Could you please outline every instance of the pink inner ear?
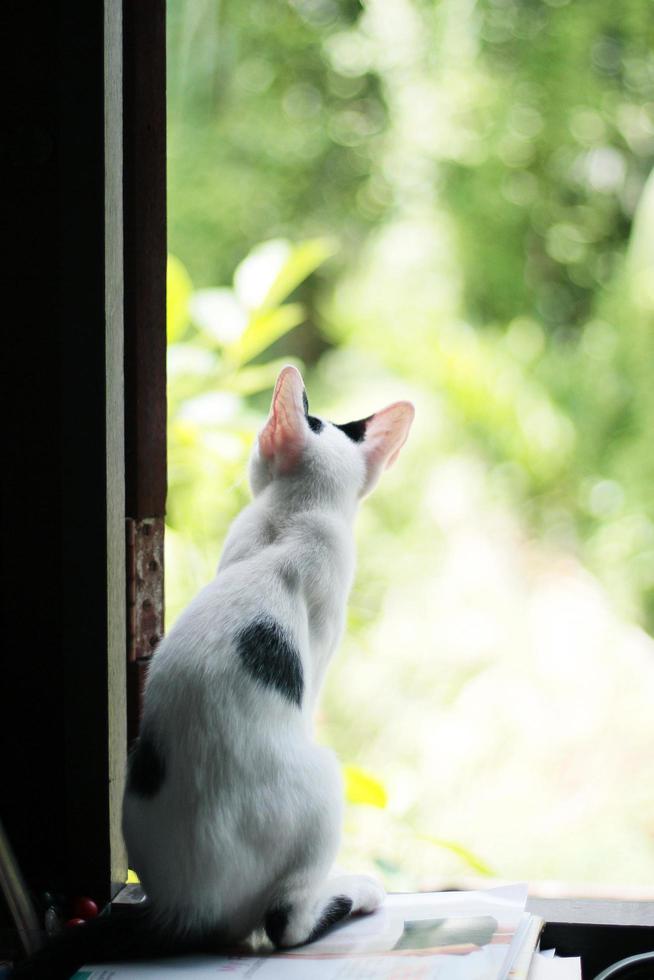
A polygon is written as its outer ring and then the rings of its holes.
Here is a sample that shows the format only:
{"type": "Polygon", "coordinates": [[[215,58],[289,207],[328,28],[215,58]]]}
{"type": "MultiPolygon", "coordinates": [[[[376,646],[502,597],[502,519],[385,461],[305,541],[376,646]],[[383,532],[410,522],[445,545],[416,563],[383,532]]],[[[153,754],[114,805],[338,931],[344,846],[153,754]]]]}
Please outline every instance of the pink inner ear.
{"type": "Polygon", "coordinates": [[[279,473],[289,472],[295,465],[306,442],[306,430],[303,399],[304,385],[299,371],[291,366],[283,368],[277,380],[273,396],[270,415],[259,437],[260,452],[265,458],[275,460],[279,473]]]}
{"type": "Polygon", "coordinates": [[[391,405],[372,416],[367,425],[364,446],[365,453],[371,468],[383,466],[388,467],[394,463],[408,436],[416,411],[410,402],[398,402],[391,405]]]}

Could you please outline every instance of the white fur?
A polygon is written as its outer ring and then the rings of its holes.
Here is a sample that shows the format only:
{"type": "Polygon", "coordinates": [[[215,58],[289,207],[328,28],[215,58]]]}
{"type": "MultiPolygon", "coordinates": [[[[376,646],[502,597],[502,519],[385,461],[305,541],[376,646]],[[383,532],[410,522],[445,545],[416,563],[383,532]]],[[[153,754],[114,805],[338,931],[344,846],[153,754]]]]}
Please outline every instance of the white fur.
{"type": "MultiPolygon", "coordinates": [[[[255,496],[230,528],[216,576],[186,609],[156,651],[147,680],[142,729],[161,751],[166,770],[162,787],[152,798],[126,791],[122,824],[132,867],[137,871],[159,920],[180,934],[211,931],[223,941],[239,941],[261,926],[270,909],[286,906],[291,912],[280,945],[293,945],[306,940],[333,896],[350,896],[354,911],[372,911],[383,899],[383,889],[371,879],[357,877],[328,879],[340,838],[342,791],[339,766],[333,754],[312,740],[312,716],[325,670],[341,636],[355,559],[352,526],[359,497],[381,469],[377,452],[373,478],[364,443],[357,444],[328,422],[320,433],[312,433],[297,402],[303,381],[295,370],[287,367],[279,378],[270,418],[255,446],[250,463],[250,480],[255,496]],[[301,708],[273,688],[257,683],[242,667],[231,638],[262,614],[269,614],[286,629],[300,654],[305,689],[301,708]],[[293,441],[292,466],[283,455],[291,429],[293,441]]],[[[414,415],[407,406],[404,439],[414,415]]],[[[399,449],[396,431],[386,456],[399,449]]]]}

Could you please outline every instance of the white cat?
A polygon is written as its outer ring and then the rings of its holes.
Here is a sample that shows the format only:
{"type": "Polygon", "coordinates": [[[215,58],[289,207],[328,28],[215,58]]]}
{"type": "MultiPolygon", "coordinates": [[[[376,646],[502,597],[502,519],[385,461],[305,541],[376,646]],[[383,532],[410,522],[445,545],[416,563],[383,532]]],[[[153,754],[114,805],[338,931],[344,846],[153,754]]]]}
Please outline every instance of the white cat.
{"type": "Polygon", "coordinates": [[[340,427],[310,416],[300,372],[289,365],[278,376],[268,420],[259,435],[249,464],[253,500],[232,523],[216,576],[182,614],[155,654],[147,682],[140,738],[132,758],[124,805],[123,829],[129,856],[160,921],[183,933],[213,933],[227,941],[241,940],[263,924],[275,946],[292,946],[306,942],[349,913],[372,911],[384,900],[383,888],[368,877],[328,877],[340,840],[342,790],[339,767],[332,753],[312,740],[312,717],[326,668],[341,637],[354,567],[353,520],[359,499],[373,487],[383,468],[394,461],[407,437],[415,411],[409,402],[398,402],[360,422],[340,427]]]}
{"type": "Polygon", "coordinates": [[[131,755],[123,811],[123,829],[130,860],[149,898],[149,911],[137,927],[98,920],[79,929],[74,953],[65,942],[33,976],[59,976],[63,964],[187,949],[214,949],[243,940],[262,926],[276,947],[291,947],[314,939],[351,912],[372,912],[384,899],[383,887],[371,878],[360,876],[329,877],[339,842],[342,808],[340,768],[332,753],[312,740],[312,717],[327,665],[341,637],[354,567],[353,522],[358,502],[396,458],[408,435],[415,411],[409,402],[397,402],[364,420],[340,426],[310,416],[301,374],[289,365],[278,376],[269,416],[256,442],[249,467],[254,499],[232,523],[215,579],[190,603],[156,651],[148,674],[140,736],[131,755]]]}

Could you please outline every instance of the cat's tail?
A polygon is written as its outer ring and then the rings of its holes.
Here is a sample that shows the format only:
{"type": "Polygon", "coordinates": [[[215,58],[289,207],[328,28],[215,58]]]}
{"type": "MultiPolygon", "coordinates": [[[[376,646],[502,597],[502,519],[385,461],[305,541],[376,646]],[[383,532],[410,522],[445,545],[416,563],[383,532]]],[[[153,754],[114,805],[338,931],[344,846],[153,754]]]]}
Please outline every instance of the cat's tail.
{"type": "Polygon", "coordinates": [[[106,914],[69,929],[62,934],[49,940],[38,952],[14,967],[9,980],[68,980],[83,964],[116,962],[171,955],[178,952],[184,952],[185,943],[169,930],[165,932],[155,924],[147,908],[123,915],[106,914]]]}

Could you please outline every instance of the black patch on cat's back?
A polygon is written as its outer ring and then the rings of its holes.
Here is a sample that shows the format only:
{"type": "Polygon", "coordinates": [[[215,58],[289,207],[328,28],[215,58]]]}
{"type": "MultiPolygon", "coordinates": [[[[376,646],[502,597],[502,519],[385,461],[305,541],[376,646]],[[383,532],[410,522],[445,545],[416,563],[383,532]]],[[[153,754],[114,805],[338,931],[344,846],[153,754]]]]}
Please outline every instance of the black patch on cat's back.
{"type": "Polygon", "coordinates": [[[343,424],[338,424],[334,423],[336,427],[343,431],[346,436],[353,441],[358,443],[364,441],[367,424],[371,417],[343,424]]]}
{"type": "Polygon", "coordinates": [[[243,629],[236,637],[236,646],[237,654],[243,666],[253,679],[263,686],[272,688],[294,704],[301,706],[304,687],[302,665],[299,654],[280,624],[270,617],[263,617],[256,620],[243,629]]]}
{"type": "Polygon", "coordinates": [[[158,793],[164,782],[166,770],[164,757],[149,736],[143,734],[136,741],[130,753],[128,765],[127,787],[129,791],[141,797],[152,798],[158,793]]]}

